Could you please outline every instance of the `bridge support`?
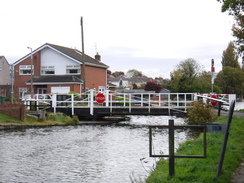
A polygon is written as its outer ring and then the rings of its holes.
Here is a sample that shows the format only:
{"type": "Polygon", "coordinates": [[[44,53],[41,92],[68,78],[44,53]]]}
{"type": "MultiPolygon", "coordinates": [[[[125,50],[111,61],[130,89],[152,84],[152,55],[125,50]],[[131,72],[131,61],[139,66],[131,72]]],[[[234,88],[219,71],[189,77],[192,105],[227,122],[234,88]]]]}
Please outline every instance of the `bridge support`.
{"type": "Polygon", "coordinates": [[[90,115],[93,115],[94,113],[94,91],[92,88],[90,91],[90,115]]]}

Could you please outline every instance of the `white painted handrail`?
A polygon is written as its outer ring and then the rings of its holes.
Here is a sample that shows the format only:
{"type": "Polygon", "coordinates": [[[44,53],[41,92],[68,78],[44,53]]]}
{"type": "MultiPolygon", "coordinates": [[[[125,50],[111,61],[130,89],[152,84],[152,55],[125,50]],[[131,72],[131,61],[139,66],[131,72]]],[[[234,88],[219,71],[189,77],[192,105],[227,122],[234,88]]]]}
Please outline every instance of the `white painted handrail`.
{"type": "MultiPolygon", "coordinates": [[[[120,107],[127,108],[131,112],[133,108],[147,108],[149,113],[152,108],[166,108],[169,110],[169,114],[172,109],[180,108],[185,110],[185,112],[192,102],[196,100],[200,97],[206,100],[208,99],[217,101],[226,104],[228,104],[232,101],[228,101],[226,98],[216,99],[210,97],[209,94],[184,93],[122,93],[112,92],[108,90],[104,92],[105,98],[104,104],[98,104],[95,99],[95,97],[99,92],[93,89],[88,92],[90,93],[76,94],[71,94],[67,95],[67,99],[62,101],[58,101],[56,97],[60,94],[46,94],[42,97],[41,95],[37,95],[32,99],[23,99],[27,106],[30,101],[47,102],[52,102],[52,106],[55,113],[57,108],[71,108],[72,115],[74,115],[75,108],[90,108],[90,114],[93,115],[94,113],[94,108],[109,108],[112,114],[114,108],[122,108],[120,107]]],[[[235,99],[235,94],[229,94],[227,99],[231,100],[235,99]]]]}

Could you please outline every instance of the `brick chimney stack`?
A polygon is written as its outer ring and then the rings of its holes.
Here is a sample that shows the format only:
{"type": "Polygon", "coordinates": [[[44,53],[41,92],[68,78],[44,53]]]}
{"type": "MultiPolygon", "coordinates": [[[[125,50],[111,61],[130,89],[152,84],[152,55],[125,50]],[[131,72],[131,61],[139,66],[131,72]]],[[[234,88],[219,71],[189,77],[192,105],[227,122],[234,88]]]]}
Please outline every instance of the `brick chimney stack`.
{"type": "Polygon", "coordinates": [[[101,57],[97,51],[97,54],[95,55],[95,59],[99,61],[101,61],[101,57]]]}

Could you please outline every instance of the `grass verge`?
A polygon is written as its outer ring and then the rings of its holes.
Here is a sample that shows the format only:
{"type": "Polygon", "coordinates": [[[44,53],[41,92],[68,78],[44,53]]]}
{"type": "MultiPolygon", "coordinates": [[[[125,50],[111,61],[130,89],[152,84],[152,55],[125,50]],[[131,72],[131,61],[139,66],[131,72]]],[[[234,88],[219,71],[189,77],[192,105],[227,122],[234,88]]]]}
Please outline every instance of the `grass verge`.
{"type": "MultiPolygon", "coordinates": [[[[231,123],[229,136],[221,175],[216,179],[216,173],[223,140],[224,136],[224,133],[207,133],[207,159],[197,159],[193,158],[189,159],[183,158],[175,158],[175,175],[172,177],[169,176],[169,168],[168,160],[162,159],[158,162],[155,171],[153,171],[147,179],[145,183],[187,183],[191,182],[204,183],[226,183],[231,182],[232,174],[235,170],[240,164],[243,160],[244,156],[244,145],[243,141],[244,137],[244,121],[242,117],[233,116],[232,123],[231,123]]],[[[180,145],[179,149],[177,150],[177,154],[182,155],[202,155],[203,149],[203,135],[201,134],[198,138],[192,141],[188,141],[180,145]]],[[[221,116],[216,123],[227,123],[227,116],[221,116]]]]}

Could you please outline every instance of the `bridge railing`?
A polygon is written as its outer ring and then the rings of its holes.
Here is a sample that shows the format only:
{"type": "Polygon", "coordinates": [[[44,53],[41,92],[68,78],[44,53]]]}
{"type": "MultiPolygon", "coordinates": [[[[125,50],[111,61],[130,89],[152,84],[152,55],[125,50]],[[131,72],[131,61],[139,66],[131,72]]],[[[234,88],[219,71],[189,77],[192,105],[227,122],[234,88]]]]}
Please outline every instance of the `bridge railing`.
{"type": "Polygon", "coordinates": [[[209,103],[209,101],[211,105],[211,101],[215,101],[224,104],[222,105],[226,105],[230,106],[231,102],[236,100],[236,94],[196,94],[197,99],[198,98],[202,98],[204,102],[209,103]]]}
{"type": "Polygon", "coordinates": [[[117,106],[126,106],[130,105],[133,107],[139,107],[137,106],[144,107],[150,106],[153,107],[166,107],[171,106],[184,107],[188,106],[190,102],[194,101],[194,93],[109,93],[109,99],[110,105],[117,106]]]}
{"type": "Polygon", "coordinates": [[[151,109],[152,108],[167,108],[170,112],[170,110],[178,108],[184,109],[185,113],[188,107],[189,107],[191,102],[195,99],[194,94],[195,93],[109,93],[109,103],[110,111],[111,113],[113,110],[113,108],[126,107],[128,107],[130,112],[132,108],[147,108],[149,113],[151,109]]]}
{"type": "MultiPolygon", "coordinates": [[[[35,102],[38,107],[37,110],[40,108],[45,109],[48,107],[52,107],[55,113],[57,108],[72,108],[72,114],[74,114],[74,108],[90,108],[90,114],[93,115],[93,108],[109,108],[111,113],[116,108],[120,108],[124,107],[129,109],[129,111],[134,108],[147,108],[149,113],[152,108],[166,108],[170,111],[180,109],[186,111],[192,102],[196,100],[200,97],[206,99],[211,99],[227,103],[226,99],[214,99],[208,96],[202,94],[190,93],[124,93],[112,92],[108,90],[103,93],[105,97],[105,101],[101,104],[96,101],[96,96],[99,92],[92,90],[88,91],[90,92],[79,94],[42,94],[34,95],[33,98],[27,97],[23,100],[28,107],[31,102],[35,102]]],[[[232,98],[232,96],[228,95],[228,98],[232,98]]]]}

